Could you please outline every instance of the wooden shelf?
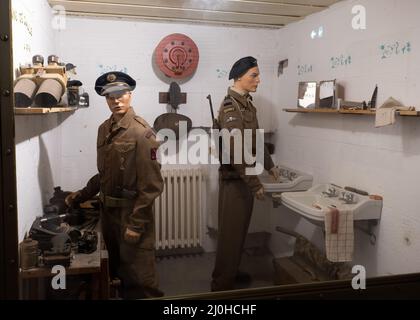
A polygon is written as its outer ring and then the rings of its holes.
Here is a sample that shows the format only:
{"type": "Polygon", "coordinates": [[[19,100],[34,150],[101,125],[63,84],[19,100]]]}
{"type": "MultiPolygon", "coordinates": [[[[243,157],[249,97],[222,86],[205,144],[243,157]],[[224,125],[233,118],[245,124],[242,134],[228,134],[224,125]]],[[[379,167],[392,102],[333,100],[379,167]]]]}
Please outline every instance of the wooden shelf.
{"type": "Polygon", "coordinates": [[[397,114],[401,116],[409,116],[420,117],[420,111],[416,111],[417,110],[413,111],[398,111],[397,114]]]}
{"type": "MultiPolygon", "coordinates": [[[[377,111],[363,110],[350,110],[338,109],[340,110],[334,109],[311,109],[298,108],[294,109],[283,109],[283,111],[294,113],[308,113],[329,114],[342,114],[363,115],[375,115],[377,111]]],[[[396,114],[402,116],[411,116],[420,117],[420,111],[415,110],[413,111],[397,111],[396,114]]]]}
{"type": "Polygon", "coordinates": [[[15,114],[18,115],[39,115],[53,113],[67,112],[71,112],[77,110],[77,107],[58,107],[46,108],[31,107],[27,108],[15,108],[15,114]]]}

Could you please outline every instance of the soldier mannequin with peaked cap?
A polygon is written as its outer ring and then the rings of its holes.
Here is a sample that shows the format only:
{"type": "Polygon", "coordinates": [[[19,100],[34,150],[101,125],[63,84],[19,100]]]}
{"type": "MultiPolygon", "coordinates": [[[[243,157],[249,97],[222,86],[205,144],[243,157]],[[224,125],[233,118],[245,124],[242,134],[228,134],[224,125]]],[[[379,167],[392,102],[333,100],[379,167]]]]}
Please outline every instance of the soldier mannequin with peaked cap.
{"type": "Polygon", "coordinates": [[[112,115],[99,126],[97,141],[97,161],[98,173],[90,179],[85,188],[69,195],[66,199],[67,204],[71,205],[85,201],[100,192],[101,206],[101,228],[109,254],[110,270],[111,276],[118,276],[122,281],[122,289],[123,297],[127,299],[157,297],[164,295],[158,288],[155,260],[154,199],[160,195],[163,189],[163,181],[160,170],[161,166],[157,161],[156,152],[159,145],[155,138],[154,132],[144,119],[136,115],[131,105],[131,92],[136,88],[136,82],[127,74],[120,72],[109,72],[99,77],[95,84],[95,91],[100,95],[105,97],[112,115]]]}
{"type": "MultiPolygon", "coordinates": [[[[219,171],[219,204],[217,249],[215,265],[213,270],[211,287],[212,291],[232,290],[237,280],[250,280],[248,274],[238,271],[244,243],[248,230],[255,197],[260,200],[264,200],[264,189],[257,175],[246,175],[247,164],[243,163],[238,164],[234,163],[234,150],[233,141],[230,141],[230,164],[221,164],[219,171]]],[[[249,92],[255,92],[260,82],[260,75],[257,60],[252,57],[245,57],[234,63],[229,75],[229,80],[234,79],[234,84],[230,88],[219,109],[218,120],[220,127],[228,130],[239,129],[243,135],[245,129],[251,129],[253,140],[253,155],[255,156],[255,147],[256,131],[259,127],[256,114],[257,109],[253,105],[249,92]]],[[[275,179],[279,179],[279,170],[275,167],[266,147],[264,147],[264,167],[275,179]]],[[[243,152],[244,145],[241,146],[243,152]]]]}

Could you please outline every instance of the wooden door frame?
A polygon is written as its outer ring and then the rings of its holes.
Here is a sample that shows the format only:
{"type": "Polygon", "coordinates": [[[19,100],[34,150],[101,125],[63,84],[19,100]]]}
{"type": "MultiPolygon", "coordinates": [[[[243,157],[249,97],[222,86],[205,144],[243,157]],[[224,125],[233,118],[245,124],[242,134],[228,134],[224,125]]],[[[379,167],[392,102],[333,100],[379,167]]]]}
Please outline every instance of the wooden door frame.
{"type": "Polygon", "coordinates": [[[12,39],[12,15],[11,0],[1,0],[0,5],[0,111],[1,136],[0,145],[1,149],[0,160],[1,173],[0,176],[0,202],[1,206],[0,219],[0,300],[11,299],[18,299],[19,295],[18,276],[18,235],[17,212],[16,181],[15,150],[14,112],[13,89],[13,62],[12,39]]]}

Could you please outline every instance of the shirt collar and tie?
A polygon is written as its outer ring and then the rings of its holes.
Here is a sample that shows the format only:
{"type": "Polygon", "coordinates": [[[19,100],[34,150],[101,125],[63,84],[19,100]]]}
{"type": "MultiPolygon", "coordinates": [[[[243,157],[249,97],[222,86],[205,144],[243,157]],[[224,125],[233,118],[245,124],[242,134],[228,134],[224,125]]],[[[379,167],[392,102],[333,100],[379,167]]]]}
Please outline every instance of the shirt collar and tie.
{"type": "Polygon", "coordinates": [[[230,96],[241,104],[245,107],[249,107],[250,104],[252,104],[252,97],[249,93],[245,92],[241,92],[237,89],[232,86],[233,87],[228,88],[228,95],[230,96]]]}
{"type": "Polygon", "coordinates": [[[132,107],[130,107],[124,116],[118,121],[116,121],[113,115],[110,118],[111,123],[110,130],[112,131],[117,130],[121,128],[127,129],[135,115],[135,113],[132,107]]]}

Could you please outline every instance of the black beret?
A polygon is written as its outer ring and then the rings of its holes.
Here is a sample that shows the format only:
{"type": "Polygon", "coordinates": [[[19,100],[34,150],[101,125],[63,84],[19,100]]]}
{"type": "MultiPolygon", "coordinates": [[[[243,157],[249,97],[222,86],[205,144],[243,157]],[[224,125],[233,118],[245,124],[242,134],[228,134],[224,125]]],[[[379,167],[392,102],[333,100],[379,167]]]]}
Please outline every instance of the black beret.
{"type": "Polygon", "coordinates": [[[242,58],[235,62],[230,71],[229,76],[229,80],[231,79],[235,79],[241,76],[247,72],[250,68],[257,67],[257,60],[253,57],[250,56],[242,58]]]}
{"type": "Polygon", "coordinates": [[[136,81],[126,74],[122,72],[113,71],[115,72],[109,72],[102,75],[96,80],[95,86],[95,90],[99,95],[104,96],[110,93],[125,91],[133,91],[136,86],[136,81]]]}

